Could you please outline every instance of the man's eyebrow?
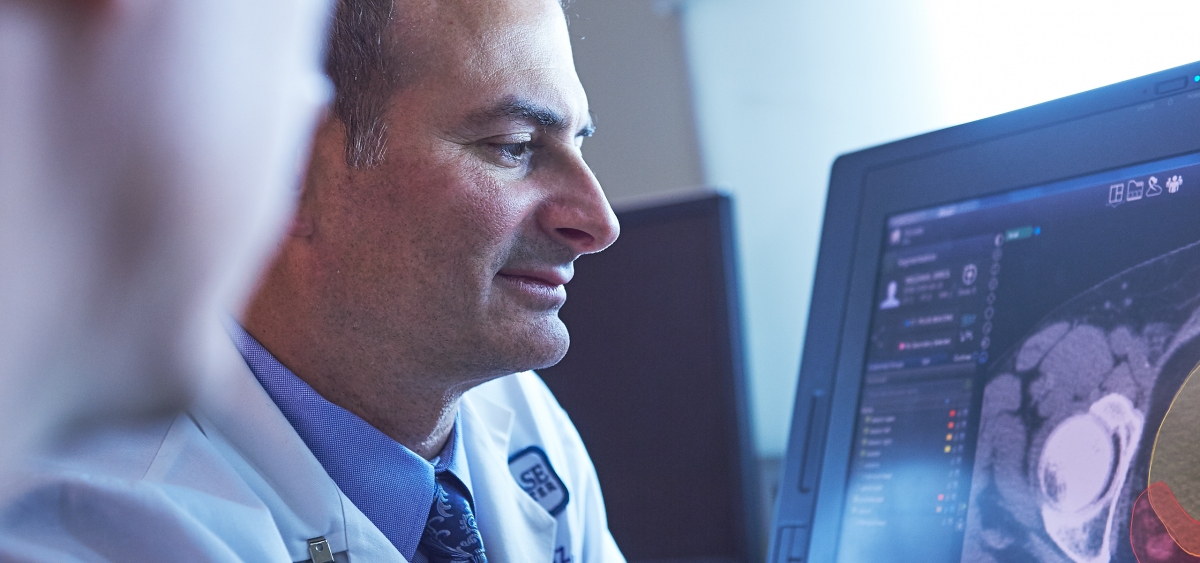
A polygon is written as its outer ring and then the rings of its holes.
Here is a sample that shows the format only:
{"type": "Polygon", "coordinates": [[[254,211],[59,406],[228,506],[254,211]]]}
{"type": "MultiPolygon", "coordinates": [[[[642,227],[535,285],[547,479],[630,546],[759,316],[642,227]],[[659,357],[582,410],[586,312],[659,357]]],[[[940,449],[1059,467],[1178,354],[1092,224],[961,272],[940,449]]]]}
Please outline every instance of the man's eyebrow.
{"type": "MultiPolygon", "coordinates": [[[[567,128],[567,120],[562,113],[548,107],[530,101],[518,99],[509,99],[498,104],[482,110],[472,116],[468,121],[476,123],[485,123],[499,119],[514,118],[531,122],[545,128],[560,132],[567,128]]],[[[576,137],[590,137],[596,131],[589,113],[589,120],[575,133],[576,137]]]]}

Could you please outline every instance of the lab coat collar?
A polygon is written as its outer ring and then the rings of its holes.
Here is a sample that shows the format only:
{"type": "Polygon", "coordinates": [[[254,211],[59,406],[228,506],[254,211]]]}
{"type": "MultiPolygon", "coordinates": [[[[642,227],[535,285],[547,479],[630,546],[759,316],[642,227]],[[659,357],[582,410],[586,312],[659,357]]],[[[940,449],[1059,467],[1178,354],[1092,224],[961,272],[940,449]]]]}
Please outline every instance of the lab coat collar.
{"type": "Polygon", "coordinates": [[[460,404],[462,432],[468,463],[472,473],[477,520],[489,561],[510,562],[541,561],[554,550],[558,521],[516,484],[508,468],[509,443],[515,419],[513,411],[477,394],[467,392],[460,404]]]}

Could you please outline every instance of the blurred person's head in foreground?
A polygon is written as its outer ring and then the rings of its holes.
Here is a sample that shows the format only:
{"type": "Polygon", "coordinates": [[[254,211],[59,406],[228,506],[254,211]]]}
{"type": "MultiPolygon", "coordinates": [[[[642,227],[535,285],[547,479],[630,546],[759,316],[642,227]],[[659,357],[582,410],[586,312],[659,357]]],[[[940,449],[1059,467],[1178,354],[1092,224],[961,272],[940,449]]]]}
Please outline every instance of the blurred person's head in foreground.
{"type": "Polygon", "coordinates": [[[320,64],[330,0],[4,0],[0,2],[0,425],[8,430],[0,472],[30,444],[102,417],[132,418],[182,407],[215,378],[209,347],[224,336],[216,312],[240,306],[292,211],[312,129],[329,89],[320,64]]]}

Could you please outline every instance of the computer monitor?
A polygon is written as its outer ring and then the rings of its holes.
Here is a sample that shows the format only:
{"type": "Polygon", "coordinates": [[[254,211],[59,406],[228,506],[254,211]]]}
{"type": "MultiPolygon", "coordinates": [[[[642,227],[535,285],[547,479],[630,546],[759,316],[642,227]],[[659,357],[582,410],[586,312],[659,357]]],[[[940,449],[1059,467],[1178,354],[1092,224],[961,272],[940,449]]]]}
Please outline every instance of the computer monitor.
{"type": "Polygon", "coordinates": [[[1146,489],[1149,459],[1165,411],[1200,357],[1200,67],[1196,63],[945,130],[841,156],[833,166],[793,422],[771,536],[770,562],[1020,562],[1137,563],[1130,542],[1131,509],[1146,489]]]}
{"type": "Polygon", "coordinates": [[[711,191],[691,191],[641,202],[628,202],[617,209],[622,231],[619,240],[607,251],[578,259],[561,317],[571,333],[570,349],[560,364],[539,373],[568,413],[586,444],[599,476],[612,533],[630,563],[755,563],[762,557],[757,477],[747,415],[730,198],[711,191]]]}

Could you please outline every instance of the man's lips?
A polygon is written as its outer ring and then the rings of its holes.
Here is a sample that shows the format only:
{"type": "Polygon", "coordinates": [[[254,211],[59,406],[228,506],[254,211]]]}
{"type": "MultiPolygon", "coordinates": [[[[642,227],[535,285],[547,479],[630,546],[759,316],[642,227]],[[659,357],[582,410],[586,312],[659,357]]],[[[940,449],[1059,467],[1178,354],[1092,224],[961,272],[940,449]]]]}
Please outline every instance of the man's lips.
{"type": "Polygon", "coordinates": [[[564,304],[566,297],[566,291],[564,285],[571,280],[573,268],[566,268],[544,268],[540,269],[512,268],[503,269],[497,273],[496,279],[502,286],[506,286],[515,292],[525,304],[533,309],[547,311],[556,310],[564,304]]]}
{"type": "Polygon", "coordinates": [[[500,270],[497,275],[516,281],[552,287],[563,285],[569,282],[572,277],[572,272],[562,272],[555,270],[507,270],[500,270]]]}

